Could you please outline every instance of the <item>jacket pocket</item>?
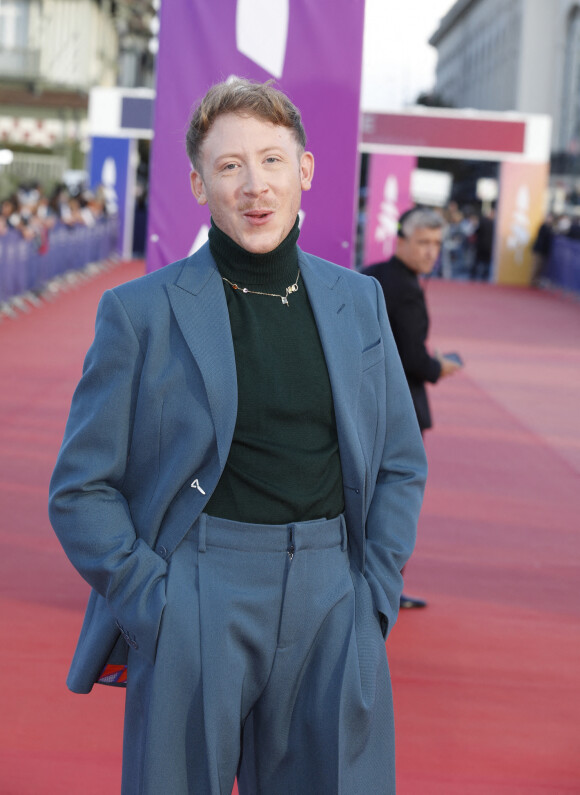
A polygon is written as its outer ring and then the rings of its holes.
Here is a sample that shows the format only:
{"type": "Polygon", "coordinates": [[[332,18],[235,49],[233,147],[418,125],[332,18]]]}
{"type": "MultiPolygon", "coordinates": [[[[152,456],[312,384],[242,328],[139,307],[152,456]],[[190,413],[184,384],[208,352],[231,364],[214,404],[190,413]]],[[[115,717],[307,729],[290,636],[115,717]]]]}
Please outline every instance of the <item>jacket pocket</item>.
{"type": "Polygon", "coordinates": [[[363,372],[384,360],[384,348],[382,339],[380,337],[376,342],[364,349],[361,356],[362,370],[363,372]]]}

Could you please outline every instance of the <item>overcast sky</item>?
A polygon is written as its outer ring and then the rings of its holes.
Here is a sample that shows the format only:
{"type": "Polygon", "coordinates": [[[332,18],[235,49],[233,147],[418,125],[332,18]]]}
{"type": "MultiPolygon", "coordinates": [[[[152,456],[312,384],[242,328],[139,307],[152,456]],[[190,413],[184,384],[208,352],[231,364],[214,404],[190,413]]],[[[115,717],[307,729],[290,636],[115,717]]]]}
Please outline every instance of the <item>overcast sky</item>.
{"type": "Polygon", "coordinates": [[[426,42],[437,28],[439,21],[452,6],[456,0],[366,0],[361,103],[363,110],[372,111],[398,109],[413,103],[419,93],[433,87],[435,78],[436,50],[426,42]]]}

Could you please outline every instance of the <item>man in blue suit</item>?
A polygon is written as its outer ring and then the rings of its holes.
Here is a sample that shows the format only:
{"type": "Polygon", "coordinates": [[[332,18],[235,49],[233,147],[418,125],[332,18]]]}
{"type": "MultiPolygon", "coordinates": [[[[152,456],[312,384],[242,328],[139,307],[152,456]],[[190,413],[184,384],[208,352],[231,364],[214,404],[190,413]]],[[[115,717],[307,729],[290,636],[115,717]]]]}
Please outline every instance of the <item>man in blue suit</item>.
{"type": "Polygon", "coordinates": [[[426,472],[424,450],[409,391],[388,323],[382,291],[376,281],[302,252],[297,245],[301,191],[310,189],[314,168],[298,110],[274,87],[237,79],[212,87],[193,114],[186,139],[195,200],[208,205],[213,219],[208,244],[193,256],[103,294],[94,336],[74,398],[50,493],[50,519],[70,560],[93,588],[68,681],[73,692],[88,693],[96,681],[127,685],[122,793],[229,795],[237,774],[240,794],[364,795],[395,792],[392,696],[384,641],[398,614],[402,567],[413,549],[426,472]]]}

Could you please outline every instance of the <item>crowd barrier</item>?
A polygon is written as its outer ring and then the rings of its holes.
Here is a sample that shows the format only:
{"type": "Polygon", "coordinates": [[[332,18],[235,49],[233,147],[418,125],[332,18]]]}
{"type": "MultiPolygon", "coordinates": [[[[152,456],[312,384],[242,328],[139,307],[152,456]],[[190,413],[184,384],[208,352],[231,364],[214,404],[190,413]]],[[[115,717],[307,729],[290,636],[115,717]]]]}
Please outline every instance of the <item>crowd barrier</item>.
{"type": "Polygon", "coordinates": [[[552,243],[551,252],[542,275],[554,285],[580,294],[580,241],[562,236],[554,236],[552,243]]]}
{"type": "Polygon", "coordinates": [[[30,241],[23,239],[19,232],[12,230],[0,237],[0,303],[28,292],[39,292],[55,277],[68,271],[80,269],[90,263],[106,260],[117,249],[118,233],[118,222],[116,218],[102,219],[93,227],[68,227],[60,223],[50,230],[46,241],[30,241]]]}

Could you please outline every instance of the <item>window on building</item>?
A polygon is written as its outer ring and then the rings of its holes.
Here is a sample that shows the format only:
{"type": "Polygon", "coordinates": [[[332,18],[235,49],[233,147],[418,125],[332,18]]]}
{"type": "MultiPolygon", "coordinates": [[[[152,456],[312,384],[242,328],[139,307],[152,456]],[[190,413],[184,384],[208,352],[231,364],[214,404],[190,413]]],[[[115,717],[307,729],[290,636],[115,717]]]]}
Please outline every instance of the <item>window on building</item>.
{"type": "Polygon", "coordinates": [[[577,153],[580,145],[580,103],[579,99],[580,79],[580,6],[575,6],[568,19],[568,24],[566,34],[566,41],[562,105],[562,120],[561,149],[577,153]]]}
{"type": "Polygon", "coordinates": [[[0,0],[0,48],[4,50],[16,50],[26,48],[28,41],[28,25],[29,3],[22,0],[0,0]]]}
{"type": "Polygon", "coordinates": [[[29,78],[35,74],[37,67],[34,54],[29,52],[28,47],[29,13],[30,3],[23,0],[0,0],[0,76],[4,76],[20,78],[29,78]]]}

